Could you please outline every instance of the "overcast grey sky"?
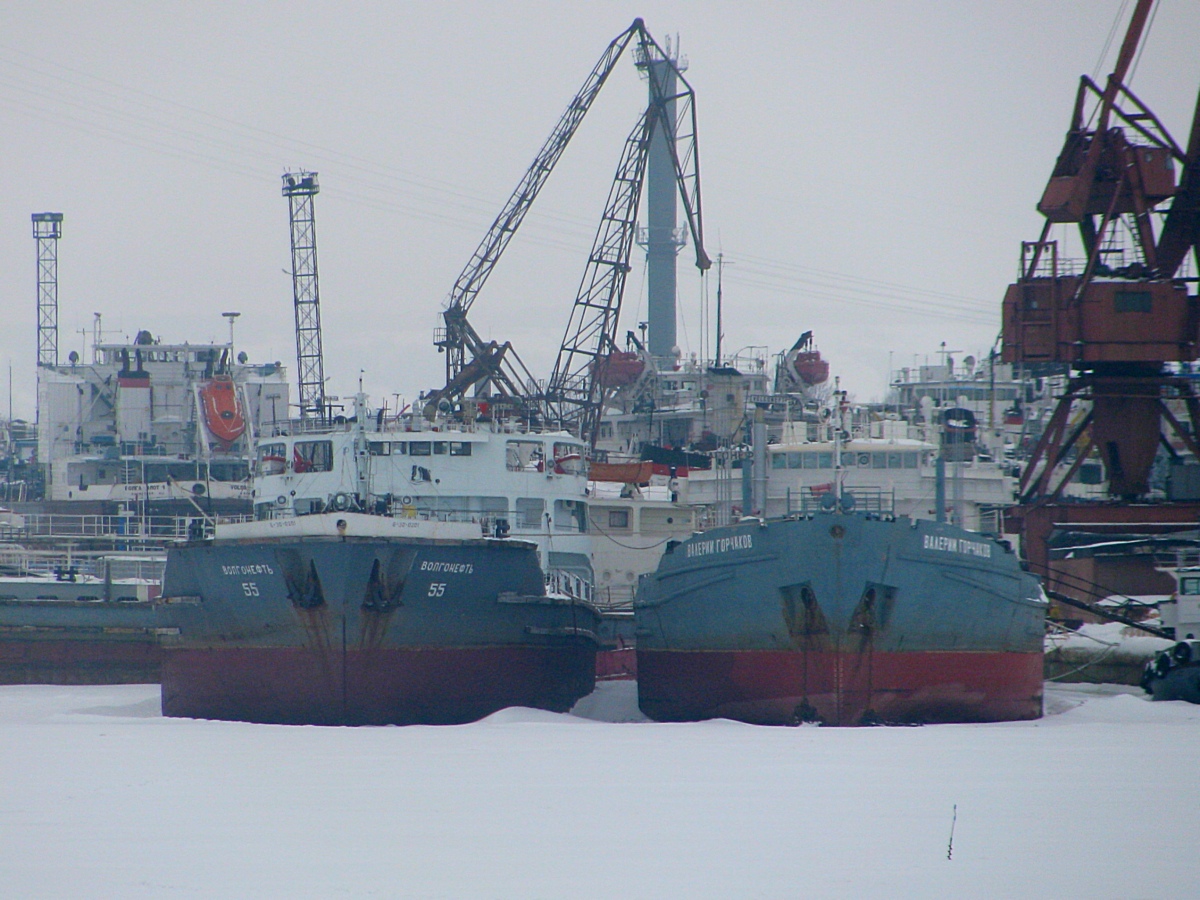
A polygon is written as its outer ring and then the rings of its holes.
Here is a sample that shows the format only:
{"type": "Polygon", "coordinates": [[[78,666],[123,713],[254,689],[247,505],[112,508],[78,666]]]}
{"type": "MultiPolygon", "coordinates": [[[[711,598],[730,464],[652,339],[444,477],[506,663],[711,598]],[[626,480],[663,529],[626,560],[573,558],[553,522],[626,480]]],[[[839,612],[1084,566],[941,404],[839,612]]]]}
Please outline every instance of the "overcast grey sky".
{"type": "MultiPolygon", "coordinates": [[[[639,15],[659,40],[678,34],[698,100],[702,182],[709,253],[725,253],[726,347],[783,348],[809,328],[845,385],[861,399],[883,396],[890,353],[896,367],[935,357],[941,341],[957,351],[986,352],[998,331],[1000,299],[1016,268],[1020,240],[1036,238],[1041,222],[1034,208],[1062,140],[1080,74],[1093,74],[1123,0],[723,3],[646,1],[635,3],[7,3],[0,32],[0,293],[9,319],[0,334],[0,363],[12,365],[17,416],[33,414],[37,272],[29,213],[51,209],[66,214],[60,250],[60,356],[81,348],[96,311],[113,338],[145,328],[167,341],[225,339],[224,310],[240,310],[236,342],[256,360],[282,360],[295,373],[288,223],[279,177],[285,168],[318,170],[317,220],[326,370],[332,394],[352,393],[361,368],[374,399],[439,385],[443,366],[430,338],[452,282],[606,44],[639,15]]],[[[620,64],[471,313],[483,335],[512,341],[535,374],[550,370],[620,150],[645,101],[645,87],[628,58],[620,64]]],[[[1200,2],[1161,0],[1131,85],[1184,143],[1200,79],[1200,2]]],[[[702,285],[685,250],[680,257],[680,342],[685,353],[701,352],[702,285]]],[[[646,312],[641,258],[629,278],[623,328],[646,312]]],[[[1099,72],[1109,71],[1128,13],[1099,72]]]]}

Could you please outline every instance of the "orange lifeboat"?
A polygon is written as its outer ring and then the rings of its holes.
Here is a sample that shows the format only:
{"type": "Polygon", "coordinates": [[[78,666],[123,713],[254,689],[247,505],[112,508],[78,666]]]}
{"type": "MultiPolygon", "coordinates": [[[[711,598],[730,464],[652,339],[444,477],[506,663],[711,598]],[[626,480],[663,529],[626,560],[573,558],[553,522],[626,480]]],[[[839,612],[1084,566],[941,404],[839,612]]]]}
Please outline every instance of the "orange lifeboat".
{"type": "Polygon", "coordinates": [[[594,366],[594,377],[605,389],[615,389],[633,384],[641,377],[647,365],[639,353],[630,351],[614,351],[609,354],[597,357],[594,366]]]}
{"type": "Polygon", "coordinates": [[[830,367],[828,362],[822,359],[820,352],[813,346],[813,331],[805,331],[787,354],[786,365],[791,369],[792,377],[798,379],[805,387],[811,387],[828,381],[830,367]]]}
{"type": "Polygon", "coordinates": [[[612,463],[592,462],[589,468],[589,479],[593,481],[620,483],[649,484],[653,473],[654,465],[651,461],[640,461],[631,463],[612,463]]]}
{"type": "Polygon", "coordinates": [[[797,375],[804,384],[812,386],[826,382],[829,376],[829,363],[821,358],[820,352],[815,350],[797,352],[793,362],[793,368],[797,375]]]}
{"type": "Polygon", "coordinates": [[[246,426],[245,417],[232,378],[227,375],[217,375],[203,385],[200,390],[206,426],[213,437],[217,439],[226,451],[244,433],[246,426]]]}

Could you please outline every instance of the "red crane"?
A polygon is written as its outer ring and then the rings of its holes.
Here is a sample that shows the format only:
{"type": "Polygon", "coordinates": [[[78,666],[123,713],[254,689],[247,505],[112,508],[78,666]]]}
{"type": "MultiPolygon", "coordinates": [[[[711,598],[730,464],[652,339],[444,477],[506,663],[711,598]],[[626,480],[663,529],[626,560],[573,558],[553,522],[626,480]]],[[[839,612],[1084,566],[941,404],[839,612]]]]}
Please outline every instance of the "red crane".
{"type": "Polygon", "coordinates": [[[1197,359],[1200,336],[1200,304],[1178,272],[1189,250],[1200,255],[1200,99],[1187,150],[1181,149],[1151,110],[1125,84],[1154,1],[1137,0],[1114,70],[1103,89],[1086,76],[1081,79],[1065,143],[1037,208],[1047,219],[1038,240],[1021,244],[1021,277],[1007,289],[1003,304],[1002,360],[1036,371],[1068,371],[1069,379],[1019,482],[1022,507],[1014,516],[1022,527],[1028,559],[1045,575],[1050,558],[1044,544],[1053,529],[1086,522],[1128,529],[1129,524],[1195,522],[1198,504],[1159,504],[1154,511],[1129,504],[1146,500],[1151,466],[1161,444],[1175,454],[1163,425],[1199,460],[1200,408],[1190,379],[1181,376],[1176,365],[1197,359]],[[1100,504],[1060,503],[1065,486],[1088,458],[1098,453],[1104,465],[1111,501],[1100,504]],[[1053,224],[1077,224],[1084,255],[1082,259],[1066,259],[1050,236],[1053,224]],[[1191,430],[1182,425],[1168,401],[1186,410],[1191,430]],[[1156,217],[1163,219],[1161,234],[1155,235],[1156,217]]]}

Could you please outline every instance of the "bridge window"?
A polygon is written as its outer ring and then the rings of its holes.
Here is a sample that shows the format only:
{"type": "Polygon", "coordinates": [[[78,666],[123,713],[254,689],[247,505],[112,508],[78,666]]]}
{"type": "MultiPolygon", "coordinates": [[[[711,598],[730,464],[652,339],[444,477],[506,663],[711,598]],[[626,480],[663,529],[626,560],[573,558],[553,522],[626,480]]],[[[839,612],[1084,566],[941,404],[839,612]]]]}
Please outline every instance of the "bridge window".
{"type": "Polygon", "coordinates": [[[553,445],[554,471],[559,474],[577,475],[584,473],[583,446],[574,443],[556,442],[553,445]]]}
{"type": "Polygon", "coordinates": [[[312,472],[330,472],[334,466],[334,442],[330,440],[298,440],[292,448],[292,467],[297,473],[312,472]]]}
{"type": "Polygon", "coordinates": [[[332,471],[332,441],[298,441],[294,444],[293,455],[293,467],[295,472],[300,473],[332,471]]]}
{"type": "Polygon", "coordinates": [[[516,524],[518,528],[527,529],[540,529],[542,525],[542,517],[545,511],[545,501],[541,498],[517,498],[515,502],[516,524]]]}
{"type": "MultiPolygon", "coordinates": [[[[256,468],[256,475],[264,476],[281,474],[285,471],[287,459],[286,452],[286,445],[282,443],[260,444],[257,451],[256,468]]],[[[99,477],[103,478],[103,472],[99,477]]]]}
{"type": "Polygon", "coordinates": [[[521,440],[509,440],[506,446],[506,468],[510,471],[544,471],[544,448],[541,441],[521,440]]]}
{"type": "Polygon", "coordinates": [[[575,531],[584,534],[587,530],[587,510],[586,503],[580,500],[556,500],[554,504],[554,523],[556,530],[575,531]]]}

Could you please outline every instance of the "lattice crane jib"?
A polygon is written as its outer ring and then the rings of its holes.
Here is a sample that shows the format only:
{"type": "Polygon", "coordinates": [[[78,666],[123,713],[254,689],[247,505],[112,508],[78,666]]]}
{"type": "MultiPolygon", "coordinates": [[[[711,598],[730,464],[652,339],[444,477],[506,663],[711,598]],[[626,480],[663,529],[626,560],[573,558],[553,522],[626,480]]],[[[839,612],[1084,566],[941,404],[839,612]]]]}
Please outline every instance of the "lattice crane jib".
{"type": "Polygon", "coordinates": [[[695,250],[697,267],[703,271],[712,265],[704,249],[694,91],[667,54],[644,29],[639,35],[638,63],[648,71],[652,101],[628,138],[593,245],[547,390],[548,414],[595,446],[605,401],[605,389],[598,376],[607,355],[617,351],[615,339],[631,252],[636,233],[636,220],[651,142],[656,132],[661,132],[669,149],[677,185],[695,250]]]}
{"type": "Polygon", "coordinates": [[[37,365],[52,367],[58,365],[58,300],[57,245],[61,237],[63,213],[46,212],[32,214],[32,232],[37,245],[37,365]]]}
{"type": "Polygon", "coordinates": [[[516,401],[531,419],[568,421],[574,427],[588,427],[603,406],[594,389],[579,379],[589,371],[585,359],[595,359],[597,348],[609,347],[615,328],[635,228],[630,217],[636,214],[645,167],[646,134],[658,127],[667,138],[685,212],[701,270],[711,265],[704,253],[694,91],[638,19],[608,45],[459,276],[447,300],[435,343],[446,355],[446,384],[427,397],[426,416],[474,386],[478,392],[492,387],[516,401]],[[636,37],[638,62],[666,60],[676,78],[674,88],[668,88],[666,78],[651,76],[651,107],[628,140],[608,202],[562,349],[547,393],[540,392],[533,377],[509,345],[499,354],[495,342],[483,340],[472,328],[466,315],[618,60],[636,37]],[[590,404],[596,408],[596,414],[581,412],[590,404]]]}
{"type": "Polygon", "coordinates": [[[311,417],[324,418],[326,411],[320,314],[314,198],[319,191],[317,173],[313,172],[284,173],[282,192],[289,202],[291,234],[291,250],[300,416],[304,418],[311,417]]]}
{"type": "Polygon", "coordinates": [[[705,271],[712,266],[704,246],[699,154],[695,92],[670,54],[663,50],[651,36],[643,31],[637,53],[638,66],[645,71],[650,88],[650,105],[657,107],[662,134],[671,156],[685,217],[692,241],[697,269],[705,271]]]}
{"type": "Polygon", "coordinates": [[[644,30],[641,18],[637,20],[607,46],[579,90],[570,102],[536,156],[458,277],[445,304],[444,327],[435,339],[436,346],[446,353],[446,384],[454,381],[467,363],[471,349],[479,350],[486,346],[471,330],[465,316],[511,240],[516,233],[537,196],[595,99],[634,35],[644,30]]]}
{"type": "Polygon", "coordinates": [[[599,356],[615,348],[613,340],[637,226],[637,213],[642,190],[649,145],[658,116],[656,109],[645,112],[626,141],[620,164],[613,182],[567,327],[561,349],[547,389],[547,402],[552,418],[584,438],[595,433],[602,399],[599,383],[593,376],[599,356]]]}

